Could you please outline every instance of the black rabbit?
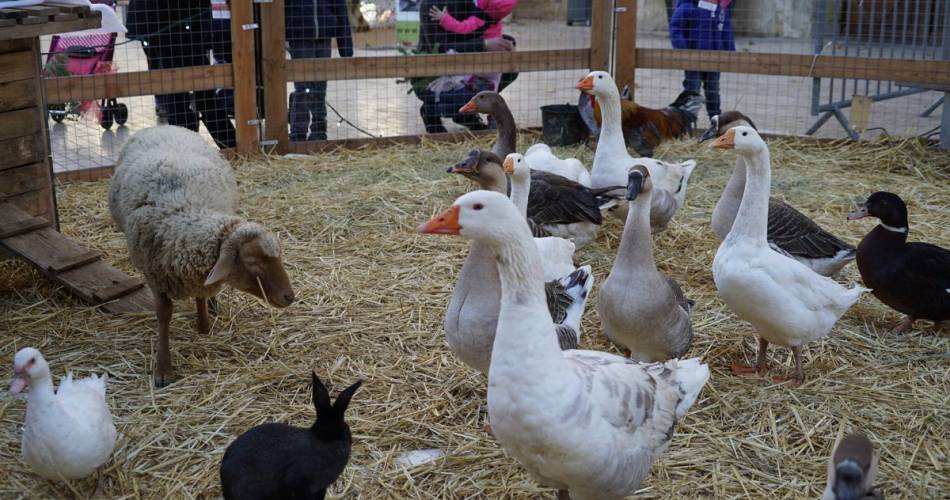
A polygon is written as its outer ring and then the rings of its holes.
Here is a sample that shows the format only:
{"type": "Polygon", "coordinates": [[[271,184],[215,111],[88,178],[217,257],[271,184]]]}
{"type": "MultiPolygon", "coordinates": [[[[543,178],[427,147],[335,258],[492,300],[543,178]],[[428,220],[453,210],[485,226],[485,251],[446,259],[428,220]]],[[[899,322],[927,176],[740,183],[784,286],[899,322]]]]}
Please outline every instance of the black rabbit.
{"type": "Polygon", "coordinates": [[[327,489],[343,471],[348,461],[352,440],[350,430],[343,417],[350,400],[363,381],[359,381],[340,392],[335,402],[331,404],[329,392],[316,374],[312,372],[313,400],[318,416],[311,428],[301,428],[279,423],[267,423],[254,427],[238,437],[226,450],[219,470],[224,498],[230,500],[253,499],[324,499],[327,489]]]}

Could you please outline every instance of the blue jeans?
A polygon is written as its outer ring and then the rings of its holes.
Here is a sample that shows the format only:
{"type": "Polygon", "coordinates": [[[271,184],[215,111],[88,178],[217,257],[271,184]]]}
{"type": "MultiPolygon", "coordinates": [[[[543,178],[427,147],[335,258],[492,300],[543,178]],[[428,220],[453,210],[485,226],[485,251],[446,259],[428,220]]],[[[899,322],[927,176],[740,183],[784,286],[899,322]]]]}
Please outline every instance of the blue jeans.
{"type": "Polygon", "coordinates": [[[683,83],[684,90],[696,91],[698,94],[702,85],[704,90],[707,113],[709,117],[715,116],[721,114],[720,103],[720,86],[719,81],[721,73],[715,72],[685,71],[685,79],[683,83]]]}
{"type": "MultiPolygon", "coordinates": [[[[289,107],[290,141],[297,142],[323,140],[327,139],[326,101],[327,81],[306,81],[300,82],[294,81],[294,89],[289,98],[289,107]]],[[[289,40],[288,44],[291,58],[326,58],[331,56],[331,48],[329,40],[319,39],[308,39],[306,40],[289,40]]]]}

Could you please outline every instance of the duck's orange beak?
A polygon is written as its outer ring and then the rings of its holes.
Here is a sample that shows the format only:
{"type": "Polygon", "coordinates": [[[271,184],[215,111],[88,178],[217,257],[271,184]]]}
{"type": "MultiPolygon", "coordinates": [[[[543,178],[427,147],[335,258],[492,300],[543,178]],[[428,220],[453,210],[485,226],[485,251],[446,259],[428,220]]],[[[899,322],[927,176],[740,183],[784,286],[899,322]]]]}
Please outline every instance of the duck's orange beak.
{"type": "Polygon", "coordinates": [[[594,87],[593,77],[590,74],[582,79],[576,84],[576,88],[584,92],[591,92],[594,87]]]}
{"type": "Polygon", "coordinates": [[[461,229],[459,222],[460,206],[454,205],[446,211],[438,216],[419,226],[418,231],[424,234],[435,234],[458,235],[461,229]]]}
{"type": "Polygon", "coordinates": [[[473,97],[473,99],[469,101],[463,106],[459,109],[459,113],[472,113],[477,111],[475,102],[473,97]]]}
{"type": "Polygon", "coordinates": [[[503,161],[503,169],[506,174],[511,175],[514,173],[514,161],[510,158],[505,157],[507,158],[503,161]]]}
{"type": "Polygon", "coordinates": [[[734,139],[735,141],[735,129],[731,129],[717,139],[712,143],[711,143],[710,147],[718,149],[733,149],[735,146],[734,139]]]}

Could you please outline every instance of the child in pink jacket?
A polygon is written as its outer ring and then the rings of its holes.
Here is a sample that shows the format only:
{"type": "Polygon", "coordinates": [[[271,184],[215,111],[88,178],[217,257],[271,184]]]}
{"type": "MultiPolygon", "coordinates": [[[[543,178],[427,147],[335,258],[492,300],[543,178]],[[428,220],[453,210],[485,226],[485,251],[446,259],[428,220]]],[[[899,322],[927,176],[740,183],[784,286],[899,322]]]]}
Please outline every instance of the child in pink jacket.
{"type": "Polygon", "coordinates": [[[471,33],[488,24],[482,37],[486,39],[502,37],[502,20],[512,12],[517,5],[518,0],[475,0],[476,7],[486,14],[493,22],[489,24],[484,17],[473,15],[461,21],[452,16],[447,9],[434,6],[430,9],[430,17],[434,20],[438,20],[441,27],[447,31],[460,34],[471,33]]]}

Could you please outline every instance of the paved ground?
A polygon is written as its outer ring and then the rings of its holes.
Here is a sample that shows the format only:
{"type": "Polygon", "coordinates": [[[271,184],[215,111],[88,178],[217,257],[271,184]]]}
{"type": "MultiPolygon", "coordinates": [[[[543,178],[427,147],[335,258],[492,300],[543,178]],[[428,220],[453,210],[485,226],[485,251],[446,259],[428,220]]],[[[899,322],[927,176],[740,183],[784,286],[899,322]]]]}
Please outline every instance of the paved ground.
{"type": "MultiPolygon", "coordinates": [[[[723,108],[739,108],[754,118],[760,128],[777,133],[801,134],[815,121],[810,112],[812,79],[753,75],[723,74],[722,79],[723,108]]],[[[385,136],[421,133],[423,129],[418,114],[419,101],[408,93],[408,84],[389,79],[330,82],[327,101],[346,118],[374,135],[385,136]]],[[[94,122],[84,119],[51,125],[51,142],[56,170],[72,170],[113,164],[119,147],[132,131],[155,125],[153,97],[121,98],[131,111],[127,125],[106,132],[94,122]]],[[[541,124],[540,106],[555,103],[576,102],[578,96],[572,85],[584,74],[580,71],[524,73],[504,92],[520,125],[536,126],[541,124]]],[[[893,134],[920,134],[939,125],[940,110],[928,119],[917,116],[938,99],[941,94],[928,92],[873,104],[870,126],[882,128],[893,134]]],[[[519,50],[587,47],[591,30],[586,27],[570,27],[551,22],[523,22],[506,24],[506,31],[517,37],[519,50]]],[[[673,100],[681,89],[682,74],[678,71],[639,70],[636,97],[642,105],[661,107],[673,100]]],[[[394,49],[395,39],[393,30],[380,30],[356,36],[357,56],[401,55],[394,49]]],[[[740,39],[737,46],[743,51],[810,53],[810,44],[806,41],[783,39],[740,39]]],[[[144,56],[138,42],[117,46],[115,61],[119,71],[146,70],[144,56]]],[[[364,137],[362,133],[338,121],[331,110],[329,133],[330,139],[364,137]]],[[[640,32],[638,44],[645,47],[668,47],[666,34],[640,32]]],[[[842,128],[832,119],[816,135],[827,137],[845,137],[842,128]]],[[[701,116],[700,124],[706,123],[706,116],[701,116]]]]}

